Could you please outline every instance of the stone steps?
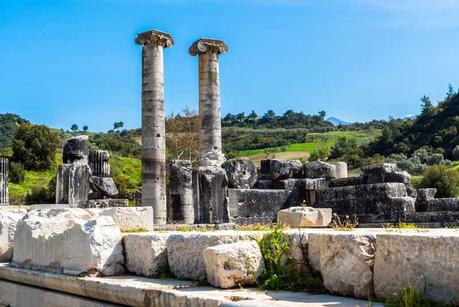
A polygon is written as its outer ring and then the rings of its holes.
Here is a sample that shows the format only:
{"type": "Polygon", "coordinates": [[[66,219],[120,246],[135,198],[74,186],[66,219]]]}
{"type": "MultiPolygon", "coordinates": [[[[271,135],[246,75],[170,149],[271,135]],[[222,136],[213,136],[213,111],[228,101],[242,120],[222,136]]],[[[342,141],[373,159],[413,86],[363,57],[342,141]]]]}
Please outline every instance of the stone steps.
{"type": "MultiPolygon", "coordinates": [[[[251,288],[223,290],[205,286],[199,286],[194,282],[168,279],[154,279],[128,275],[113,277],[77,277],[32,271],[10,267],[6,264],[0,264],[0,301],[11,306],[32,307],[60,306],[73,307],[96,307],[121,305],[132,306],[152,306],[159,307],[182,306],[194,307],[203,306],[209,307],[224,306],[288,306],[292,307],[301,306],[328,306],[332,305],[345,306],[366,306],[368,302],[361,300],[324,294],[315,294],[281,291],[261,291],[251,288]]],[[[373,306],[382,306],[382,304],[373,304],[373,306]]]]}

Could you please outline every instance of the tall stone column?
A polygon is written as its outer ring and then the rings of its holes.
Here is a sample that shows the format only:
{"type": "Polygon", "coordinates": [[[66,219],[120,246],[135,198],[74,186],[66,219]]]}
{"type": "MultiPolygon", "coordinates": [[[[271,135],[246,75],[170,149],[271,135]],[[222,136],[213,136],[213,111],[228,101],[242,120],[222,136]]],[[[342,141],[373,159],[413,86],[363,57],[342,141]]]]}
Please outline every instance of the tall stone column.
{"type": "Polygon", "coordinates": [[[193,56],[199,55],[199,105],[200,127],[200,144],[201,166],[219,165],[226,160],[222,150],[221,127],[220,92],[219,67],[218,58],[220,53],[226,53],[228,49],[227,45],[221,40],[207,39],[200,39],[193,43],[188,52],[193,56]]]}
{"type": "Polygon", "coordinates": [[[142,46],[142,202],[142,206],[152,206],[154,214],[154,224],[166,224],[167,216],[167,210],[166,201],[167,197],[166,186],[165,117],[164,106],[164,78],[163,55],[163,48],[170,47],[174,44],[171,35],[163,32],[154,30],[141,33],[137,36],[135,42],[142,46]]]}
{"type": "Polygon", "coordinates": [[[7,158],[0,158],[0,205],[8,205],[9,203],[8,184],[8,180],[9,162],[7,158]]]}

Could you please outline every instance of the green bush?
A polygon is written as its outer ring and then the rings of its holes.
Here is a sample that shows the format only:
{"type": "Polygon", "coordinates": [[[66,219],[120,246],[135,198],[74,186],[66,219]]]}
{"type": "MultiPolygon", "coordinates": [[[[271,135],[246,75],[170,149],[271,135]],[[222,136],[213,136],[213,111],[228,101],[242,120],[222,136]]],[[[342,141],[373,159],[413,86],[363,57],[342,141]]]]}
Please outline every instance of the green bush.
{"type": "Polygon", "coordinates": [[[265,290],[289,290],[294,291],[305,290],[319,292],[325,291],[321,277],[308,272],[299,273],[298,267],[291,256],[290,247],[292,243],[291,237],[285,234],[282,227],[274,226],[269,233],[264,235],[262,239],[258,241],[265,265],[265,269],[262,273],[257,282],[259,287],[265,290]]]}
{"type": "Polygon", "coordinates": [[[324,161],[327,160],[330,155],[330,152],[328,148],[324,146],[311,151],[313,152],[310,154],[309,161],[315,161],[320,160],[324,161]]]}
{"type": "Polygon", "coordinates": [[[54,162],[56,149],[59,144],[59,139],[57,133],[56,133],[44,125],[34,125],[27,123],[21,125],[16,132],[12,147],[13,149],[13,154],[12,159],[13,161],[22,163],[27,170],[48,170],[54,162]]]}
{"type": "Polygon", "coordinates": [[[451,169],[444,165],[438,164],[440,165],[433,165],[428,167],[423,177],[418,186],[420,188],[436,188],[437,190],[436,197],[454,197],[459,196],[459,171],[451,169]]]}
{"type": "Polygon", "coordinates": [[[23,182],[25,178],[25,170],[23,165],[21,164],[23,163],[15,162],[11,162],[9,166],[9,180],[13,183],[19,184],[23,182]]]}

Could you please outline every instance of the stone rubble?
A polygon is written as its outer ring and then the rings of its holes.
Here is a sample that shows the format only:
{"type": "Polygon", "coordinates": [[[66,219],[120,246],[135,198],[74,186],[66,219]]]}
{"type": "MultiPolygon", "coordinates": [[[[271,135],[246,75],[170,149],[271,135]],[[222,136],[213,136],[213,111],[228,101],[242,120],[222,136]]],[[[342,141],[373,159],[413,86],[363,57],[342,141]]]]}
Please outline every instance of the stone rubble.
{"type": "Polygon", "coordinates": [[[338,177],[336,175],[336,166],[325,162],[319,161],[313,161],[304,165],[304,176],[307,178],[324,178],[328,180],[338,177]]]}
{"type": "Polygon", "coordinates": [[[257,171],[255,165],[251,159],[245,158],[233,158],[235,159],[230,159],[224,162],[222,166],[225,170],[228,178],[228,182],[229,188],[244,189],[249,189],[253,187],[257,181],[258,176],[257,171]]]}

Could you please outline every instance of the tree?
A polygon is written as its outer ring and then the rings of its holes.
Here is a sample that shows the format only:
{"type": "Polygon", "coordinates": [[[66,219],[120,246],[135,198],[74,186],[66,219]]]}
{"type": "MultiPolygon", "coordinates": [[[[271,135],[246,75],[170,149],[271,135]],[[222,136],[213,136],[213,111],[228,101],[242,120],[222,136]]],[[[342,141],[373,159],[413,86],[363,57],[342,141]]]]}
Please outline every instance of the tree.
{"type": "Polygon", "coordinates": [[[9,166],[9,180],[13,183],[19,184],[23,182],[25,177],[25,172],[24,167],[21,163],[17,162],[11,162],[9,166]]]}
{"type": "Polygon", "coordinates": [[[114,125],[114,130],[118,130],[122,128],[124,125],[125,124],[121,121],[117,122],[115,122],[114,125]]]}
{"type": "Polygon", "coordinates": [[[168,150],[168,159],[187,159],[193,162],[199,160],[199,118],[196,112],[185,107],[181,115],[169,116],[166,121],[166,146],[168,150]]]}
{"type": "Polygon", "coordinates": [[[77,132],[79,129],[78,125],[76,124],[72,124],[71,129],[73,132],[77,132]]]}
{"type": "Polygon", "coordinates": [[[12,160],[15,162],[20,162],[27,170],[46,170],[50,168],[54,162],[56,150],[59,143],[59,139],[57,133],[43,125],[22,124],[18,129],[15,135],[12,148],[13,150],[12,160]]]}
{"type": "Polygon", "coordinates": [[[422,113],[424,113],[432,109],[433,105],[429,97],[425,95],[420,99],[422,103],[421,104],[422,113]]]}
{"type": "Polygon", "coordinates": [[[450,84],[448,84],[448,92],[446,94],[446,100],[450,99],[451,97],[455,95],[454,89],[452,85],[450,84]]]}
{"type": "Polygon", "coordinates": [[[459,196],[459,171],[452,169],[445,165],[440,164],[434,165],[428,167],[420,183],[418,188],[436,188],[437,190],[436,197],[440,198],[455,197],[459,196]]]}
{"type": "Polygon", "coordinates": [[[321,120],[324,120],[326,115],[326,112],[322,110],[323,111],[321,111],[318,113],[321,120]]]}
{"type": "Polygon", "coordinates": [[[86,132],[87,132],[89,128],[88,127],[86,124],[84,127],[83,125],[83,131],[86,132]]]}

